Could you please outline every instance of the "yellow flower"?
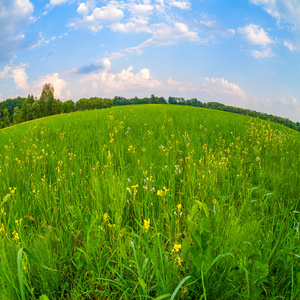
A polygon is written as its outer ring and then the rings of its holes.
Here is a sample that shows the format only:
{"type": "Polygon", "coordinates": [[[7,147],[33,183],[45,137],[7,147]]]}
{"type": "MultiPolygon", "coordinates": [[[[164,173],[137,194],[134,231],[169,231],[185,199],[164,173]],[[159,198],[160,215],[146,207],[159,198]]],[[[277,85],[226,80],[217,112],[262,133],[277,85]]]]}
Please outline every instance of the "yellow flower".
{"type": "Polygon", "coordinates": [[[165,197],[167,193],[167,192],[170,190],[165,187],[163,187],[163,189],[157,191],[157,195],[163,197],[165,197]]]}
{"type": "Polygon", "coordinates": [[[108,218],[108,214],[106,212],[104,215],[104,221],[106,222],[108,218]]]}
{"type": "Polygon", "coordinates": [[[149,230],[150,226],[150,218],[147,219],[149,220],[144,220],[144,228],[146,232],[149,230]]]}
{"type": "Polygon", "coordinates": [[[179,204],[177,206],[178,211],[181,212],[182,206],[183,205],[179,204]]]}
{"type": "Polygon", "coordinates": [[[173,248],[172,252],[179,252],[181,249],[181,244],[175,244],[173,248]]]}
{"type": "Polygon", "coordinates": [[[178,255],[177,259],[178,265],[181,265],[183,261],[178,255]]]}
{"type": "Polygon", "coordinates": [[[13,187],[9,187],[10,193],[13,195],[15,193],[16,189],[16,187],[12,188],[13,187]]]}

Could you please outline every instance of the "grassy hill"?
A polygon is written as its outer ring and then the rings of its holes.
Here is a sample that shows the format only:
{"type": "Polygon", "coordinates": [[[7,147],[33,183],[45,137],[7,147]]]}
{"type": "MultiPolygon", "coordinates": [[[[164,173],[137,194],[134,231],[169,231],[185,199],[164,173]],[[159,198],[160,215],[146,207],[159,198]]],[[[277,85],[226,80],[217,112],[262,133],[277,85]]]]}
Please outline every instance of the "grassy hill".
{"type": "Polygon", "coordinates": [[[300,239],[299,235],[300,209],[300,134],[282,126],[236,114],[186,106],[144,105],[80,112],[41,119],[0,130],[0,238],[0,299],[38,299],[41,295],[56,299],[300,299],[300,239]]]}

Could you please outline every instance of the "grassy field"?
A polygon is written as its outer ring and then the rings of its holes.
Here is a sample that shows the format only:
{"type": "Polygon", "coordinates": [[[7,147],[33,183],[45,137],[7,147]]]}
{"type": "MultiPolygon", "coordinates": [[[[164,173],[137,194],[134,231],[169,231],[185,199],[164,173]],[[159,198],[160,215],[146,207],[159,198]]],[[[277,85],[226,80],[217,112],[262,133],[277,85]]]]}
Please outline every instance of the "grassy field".
{"type": "Polygon", "coordinates": [[[0,299],[171,299],[300,299],[300,153],[300,134],[285,127],[244,116],[217,111],[183,106],[150,105],[120,107],[62,115],[37,120],[8,128],[0,131],[0,299]]]}

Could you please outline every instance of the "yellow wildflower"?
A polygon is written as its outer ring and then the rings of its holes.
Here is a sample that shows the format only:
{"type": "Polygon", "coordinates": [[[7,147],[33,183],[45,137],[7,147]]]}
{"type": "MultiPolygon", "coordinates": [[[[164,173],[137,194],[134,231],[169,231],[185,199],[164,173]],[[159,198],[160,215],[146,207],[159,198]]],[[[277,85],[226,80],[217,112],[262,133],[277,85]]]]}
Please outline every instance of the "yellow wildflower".
{"type": "Polygon", "coordinates": [[[147,219],[149,220],[144,220],[144,228],[146,232],[149,230],[150,226],[150,218],[147,219]]]}
{"type": "Polygon", "coordinates": [[[16,190],[16,187],[12,188],[13,187],[9,187],[9,189],[12,196],[15,192],[16,190]]]}
{"type": "Polygon", "coordinates": [[[181,249],[181,244],[175,244],[172,250],[172,252],[179,252],[181,249]]]}
{"type": "Polygon", "coordinates": [[[183,205],[179,204],[177,206],[178,211],[181,212],[182,206],[183,205]]]}
{"type": "Polygon", "coordinates": [[[178,265],[181,265],[183,261],[178,255],[177,259],[178,265]]]}
{"type": "Polygon", "coordinates": [[[104,215],[104,221],[106,222],[108,218],[108,214],[106,212],[104,215]]]}

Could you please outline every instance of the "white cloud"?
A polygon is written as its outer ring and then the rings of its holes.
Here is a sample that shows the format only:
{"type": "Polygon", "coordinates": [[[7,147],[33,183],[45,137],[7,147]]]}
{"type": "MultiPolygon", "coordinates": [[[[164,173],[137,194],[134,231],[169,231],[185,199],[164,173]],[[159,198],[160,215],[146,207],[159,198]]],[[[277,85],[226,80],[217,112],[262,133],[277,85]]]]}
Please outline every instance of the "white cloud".
{"type": "Polygon", "coordinates": [[[254,4],[260,6],[269,14],[277,20],[278,24],[282,25],[284,23],[288,24],[292,24],[294,28],[293,29],[296,36],[296,41],[293,50],[300,51],[300,17],[299,19],[300,13],[300,1],[296,0],[248,0],[254,4]]]}
{"type": "Polygon", "coordinates": [[[138,17],[147,17],[148,14],[152,12],[153,8],[153,6],[151,5],[140,4],[136,5],[133,5],[131,9],[133,15],[137,16],[138,17]]]}
{"type": "Polygon", "coordinates": [[[132,32],[138,33],[140,32],[144,32],[151,33],[151,30],[148,25],[149,16],[152,12],[154,7],[148,4],[139,4],[137,5],[133,5],[128,7],[128,8],[131,12],[132,16],[127,23],[114,23],[110,26],[112,31],[118,31],[127,33],[132,32]]]}
{"type": "MultiPolygon", "coordinates": [[[[85,15],[84,16],[83,19],[77,18],[73,22],[68,24],[69,27],[80,28],[85,28],[85,27],[93,32],[99,32],[103,27],[103,23],[114,23],[120,21],[124,16],[123,11],[113,4],[108,4],[110,5],[99,7],[94,7],[92,14],[88,15],[84,14],[87,12],[87,6],[78,7],[77,12],[85,15]]],[[[88,7],[93,7],[90,3],[88,7]]]]}
{"type": "Polygon", "coordinates": [[[66,98],[70,99],[72,96],[72,94],[70,90],[67,90],[66,94],[66,98]]]}
{"type": "Polygon", "coordinates": [[[271,48],[269,47],[266,48],[260,51],[258,50],[252,50],[250,51],[252,55],[256,58],[264,58],[273,57],[274,55],[274,53],[273,53],[271,48]]]}
{"type": "Polygon", "coordinates": [[[67,86],[67,82],[63,79],[60,78],[58,73],[54,73],[45,76],[34,86],[36,93],[40,95],[42,91],[44,84],[49,83],[51,83],[54,88],[54,97],[57,98],[65,98],[62,94],[63,89],[67,86]]]}
{"type": "Polygon", "coordinates": [[[49,5],[53,6],[58,5],[60,5],[69,1],[70,0],[50,0],[50,1],[49,5]]]}
{"type": "Polygon", "coordinates": [[[264,30],[263,28],[262,28],[258,25],[252,24],[250,24],[244,27],[240,27],[238,28],[238,32],[244,35],[247,40],[252,44],[256,45],[260,45],[265,46],[269,44],[273,43],[272,39],[270,38],[264,30]]]}
{"type": "Polygon", "coordinates": [[[295,46],[292,42],[288,41],[284,41],[284,46],[286,46],[292,53],[295,49],[295,46]]]}
{"type": "Polygon", "coordinates": [[[213,27],[215,25],[216,21],[214,19],[213,21],[207,20],[200,20],[199,23],[207,27],[213,27]]]}
{"type": "Polygon", "coordinates": [[[105,58],[104,60],[103,58],[103,64],[105,69],[109,70],[111,66],[111,63],[109,59],[105,58]]]}
{"type": "Polygon", "coordinates": [[[27,66],[26,64],[12,65],[14,64],[9,64],[4,67],[4,71],[0,72],[0,78],[13,78],[14,82],[15,82],[16,88],[26,90],[28,90],[29,87],[27,83],[28,77],[26,73],[25,69],[27,66]]]}
{"type": "Polygon", "coordinates": [[[81,3],[77,9],[77,13],[84,15],[87,15],[89,12],[89,10],[86,4],[85,3],[81,3]]]}
{"type": "Polygon", "coordinates": [[[280,103],[285,104],[286,104],[286,98],[287,97],[283,96],[279,98],[280,103]]]}
{"type": "Polygon", "coordinates": [[[131,18],[129,22],[125,23],[115,23],[111,25],[111,27],[112,31],[116,31],[129,33],[130,32],[136,32],[134,33],[144,32],[151,33],[151,30],[148,25],[148,21],[146,19],[138,18],[131,18]]]}
{"type": "Polygon", "coordinates": [[[293,105],[296,109],[298,106],[298,102],[296,98],[291,94],[290,94],[293,104],[293,105]]]}
{"type": "Polygon", "coordinates": [[[208,78],[206,76],[203,82],[203,90],[207,92],[208,93],[212,93],[234,95],[244,98],[245,97],[245,93],[237,84],[228,82],[228,81],[223,78],[208,78]]]}
{"type": "Polygon", "coordinates": [[[250,52],[254,58],[266,58],[274,56],[274,54],[272,50],[268,45],[273,44],[274,42],[263,29],[258,25],[252,24],[246,25],[248,26],[238,28],[238,32],[243,35],[247,39],[250,44],[261,46],[261,50],[251,50],[250,52]]]}
{"type": "Polygon", "coordinates": [[[282,21],[294,24],[295,26],[299,27],[300,23],[299,17],[300,13],[300,2],[296,0],[250,0],[250,2],[256,5],[261,5],[266,12],[275,18],[280,22],[282,21]]]}
{"type": "Polygon", "coordinates": [[[95,8],[91,17],[93,19],[104,21],[110,21],[112,22],[117,21],[123,18],[124,15],[123,11],[115,7],[115,6],[110,5],[108,6],[100,8],[98,7],[95,8]]]}
{"type": "Polygon", "coordinates": [[[172,1],[168,4],[171,6],[172,6],[182,9],[190,9],[190,5],[189,1],[172,1]]]}
{"type": "Polygon", "coordinates": [[[177,44],[181,42],[198,42],[199,38],[197,32],[193,31],[190,31],[187,25],[183,23],[175,22],[173,26],[168,25],[163,23],[157,24],[152,25],[152,30],[153,34],[152,37],[147,40],[138,46],[131,50],[139,50],[142,48],[155,45],[156,46],[168,45],[172,45],[177,44]]]}
{"type": "Polygon", "coordinates": [[[173,80],[171,76],[170,76],[167,81],[167,85],[168,89],[174,92],[174,90],[178,90],[179,92],[184,93],[197,90],[194,86],[190,83],[179,81],[173,80]]]}
{"type": "Polygon", "coordinates": [[[28,0],[0,0],[0,18],[1,22],[0,39],[0,61],[9,61],[14,55],[15,51],[26,46],[23,41],[25,37],[24,33],[26,29],[32,20],[33,7],[32,3],[28,0]]]}
{"type": "Polygon", "coordinates": [[[232,36],[235,35],[235,30],[233,29],[229,29],[228,28],[227,33],[232,36]]]}
{"type": "MultiPolygon", "coordinates": [[[[42,32],[39,32],[39,37],[36,43],[31,46],[30,49],[35,49],[33,48],[39,47],[41,46],[49,43],[49,40],[46,40],[45,37],[44,38],[42,32]]],[[[51,39],[52,41],[56,38],[55,37],[51,39]]]]}
{"type": "Polygon", "coordinates": [[[2,95],[3,97],[3,95],[0,91],[0,102],[3,101],[2,95]]]}
{"type": "Polygon", "coordinates": [[[125,69],[118,73],[111,72],[108,68],[95,74],[90,74],[83,77],[80,81],[82,83],[91,83],[95,91],[99,91],[100,90],[108,94],[115,95],[121,92],[125,93],[129,93],[133,91],[146,93],[146,91],[152,90],[158,88],[162,86],[161,82],[151,77],[149,69],[145,68],[136,73],[133,72],[133,67],[131,66],[125,69]]]}
{"type": "Polygon", "coordinates": [[[272,104],[270,100],[268,99],[270,98],[266,98],[265,100],[264,98],[264,102],[270,107],[272,107],[272,104]]]}

